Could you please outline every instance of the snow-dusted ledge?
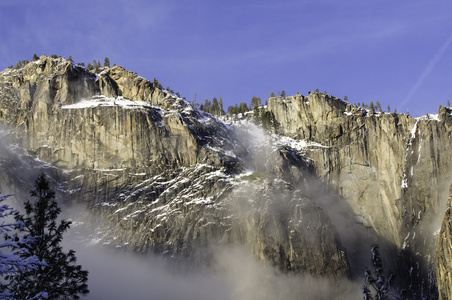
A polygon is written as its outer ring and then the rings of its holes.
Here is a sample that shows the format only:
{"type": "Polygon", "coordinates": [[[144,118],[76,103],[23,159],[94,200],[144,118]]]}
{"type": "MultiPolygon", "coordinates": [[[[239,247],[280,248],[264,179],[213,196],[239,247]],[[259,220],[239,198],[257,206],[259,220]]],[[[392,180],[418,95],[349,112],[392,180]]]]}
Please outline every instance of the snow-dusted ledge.
{"type": "Polygon", "coordinates": [[[122,97],[112,98],[101,95],[97,96],[87,99],[82,99],[76,103],[62,106],[62,109],[75,109],[92,108],[102,106],[106,106],[110,107],[117,106],[127,109],[132,109],[149,108],[153,106],[147,102],[141,101],[136,101],[125,99],[122,97]]]}

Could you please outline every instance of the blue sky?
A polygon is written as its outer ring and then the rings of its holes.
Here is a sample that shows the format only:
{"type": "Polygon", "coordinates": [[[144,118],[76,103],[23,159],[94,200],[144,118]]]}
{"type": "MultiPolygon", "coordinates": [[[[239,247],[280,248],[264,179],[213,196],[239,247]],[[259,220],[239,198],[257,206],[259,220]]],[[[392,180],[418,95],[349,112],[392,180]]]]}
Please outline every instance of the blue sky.
{"type": "Polygon", "coordinates": [[[273,92],[284,90],[289,95],[299,93],[305,95],[315,88],[341,98],[347,96],[350,103],[377,101],[386,109],[388,105],[399,112],[409,111],[413,116],[437,112],[437,105],[446,105],[448,99],[452,99],[452,0],[427,1],[345,0],[290,1],[286,0],[214,1],[168,0],[164,1],[104,0],[76,0],[72,1],[50,0],[1,0],[0,5],[0,70],[20,60],[31,59],[33,54],[72,56],[75,62],[87,63],[109,57],[110,61],[133,71],[151,80],[155,77],[165,86],[170,87],[191,101],[196,91],[198,103],[221,95],[226,106],[243,101],[249,103],[254,95],[264,100],[273,92]]]}

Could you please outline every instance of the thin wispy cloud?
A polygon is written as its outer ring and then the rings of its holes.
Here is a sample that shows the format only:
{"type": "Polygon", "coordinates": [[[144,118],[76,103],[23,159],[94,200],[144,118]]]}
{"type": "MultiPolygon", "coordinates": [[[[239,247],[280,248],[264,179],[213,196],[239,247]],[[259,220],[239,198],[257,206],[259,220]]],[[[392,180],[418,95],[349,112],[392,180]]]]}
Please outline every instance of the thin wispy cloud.
{"type": "Polygon", "coordinates": [[[407,103],[411,101],[413,97],[422,85],[426,79],[430,76],[434,68],[444,55],[446,51],[452,43],[452,34],[438,50],[435,54],[431,59],[423,71],[414,85],[413,85],[408,94],[405,98],[399,105],[399,109],[404,109],[407,103]]]}

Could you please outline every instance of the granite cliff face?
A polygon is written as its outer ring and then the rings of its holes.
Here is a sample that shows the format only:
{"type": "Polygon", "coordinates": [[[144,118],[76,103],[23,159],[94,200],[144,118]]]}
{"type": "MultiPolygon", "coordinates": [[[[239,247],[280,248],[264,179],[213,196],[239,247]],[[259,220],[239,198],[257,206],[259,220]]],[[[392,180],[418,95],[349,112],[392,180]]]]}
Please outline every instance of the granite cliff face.
{"type": "Polygon", "coordinates": [[[452,299],[452,277],[450,271],[452,264],[452,230],[451,232],[452,226],[451,208],[452,200],[452,185],[451,187],[450,194],[444,219],[440,230],[438,235],[436,249],[436,275],[438,279],[439,299],[452,299]]]}
{"type": "MultiPolygon", "coordinates": [[[[45,167],[56,183],[60,193],[73,202],[85,203],[88,208],[93,240],[143,252],[149,251],[180,259],[189,258],[193,261],[209,261],[210,248],[215,245],[237,244],[246,246],[257,258],[271,263],[284,271],[342,277],[350,274],[347,258],[334,226],[321,208],[316,205],[308,193],[300,193],[300,178],[311,176],[312,168],[304,158],[289,147],[258,144],[245,130],[238,131],[209,115],[193,107],[186,101],[156,87],[145,79],[120,67],[108,68],[96,75],[61,58],[55,59],[44,56],[19,70],[6,70],[0,74],[0,118],[25,154],[39,168],[45,167]]],[[[20,190],[21,176],[4,166],[12,179],[3,181],[3,189],[20,190]]],[[[7,155],[3,160],[3,166],[15,165],[7,155]]],[[[11,147],[5,150],[15,154],[11,147]]]]}
{"type": "Polygon", "coordinates": [[[311,93],[308,97],[299,96],[282,99],[278,98],[270,99],[268,107],[279,124],[279,133],[299,139],[309,139],[324,146],[310,148],[306,155],[314,160],[316,173],[334,186],[337,190],[350,204],[365,225],[374,228],[383,236],[394,241],[398,247],[402,247],[405,235],[403,219],[407,217],[407,224],[413,223],[413,218],[406,206],[408,201],[410,206],[420,205],[421,216],[431,209],[430,214],[439,212],[439,203],[445,199],[447,187],[451,180],[450,163],[451,154],[448,150],[450,146],[450,111],[442,107],[438,119],[434,120],[425,118],[415,119],[403,114],[387,113],[371,113],[353,106],[333,97],[317,93],[311,93]]]}
{"type": "Polygon", "coordinates": [[[176,258],[208,262],[212,245],[242,244],[260,260],[267,261],[285,271],[335,277],[358,276],[367,260],[370,243],[384,244],[393,262],[409,273],[409,284],[422,283],[434,290],[434,278],[427,279],[433,268],[435,232],[439,227],[452,177],[451,127],[452,119],[447,108],[441,108],[437,116],[414,118],[403,114],[370,112],[325,94],[313,93],[284,98],[270,98],[265,111],[272,116],[276,129],[273,136],[244,120],[240,125],[227,124],[191,106],[188,102],[154,86],[151,82],[121,67],[106,68],[98,74],[93,74],[67,60],[43,57],[19,70],[6,70],[0,73],[0,118],[15,145],[2,148],[1,166],[9,177],[0,181],[3,189],[19,189],[24,180],[14,167],[19,148],[24,151],[19,160],[24,164],[46,169],[55,181],[60,193],[73,202],[82,203],[88,207],[93,240],[145,252],[149,251],[176,258]]]}
{"type": "Polygon", "coordinates": [[[421,117],[416,119],[406,115],[391,113],[376,113],[353,106],[331,96],[317,93],[310,93],[307,98],[300,95],[287,98],[269,98],[268,109],[273,115],[278,125],[278,133],[298,139],[308,139],[323,145],[309,148],[306,152],[306,156],[313,159],[317,175],[332,186],[353,211],[358,220],[365,226],[372,229],[383,239],[396,246],[403,261],[415,261],[418,269],[428,273],[427,269],[433,264],[435,231],[439,228],[440,218],[436,217],[444,211],[448,187],[452,179],[451,164],[451,113],[449,109],[441,107],[438,115],[421,117]]]}
{"type": "Polygon", "coordinates": [[[7,124],[17,128],[26,137],[21,137],[27,148],[37,153],[38,157],[59,167],[71,169],[77,168],[110,169],[129,167],[142,167],[156,169],[165,169],[169,163],[172,166],[187,166],[210,159],[218,162],[228,155],[221,155],[202,146],[209,144],[215,148],[219,142],[226,151],[232,149],[234,145],[227,145],[229,129],[214,119],[194,110],[185,102],[155,88],[148,81],[119,67],[106,70],[97,76],[65,60],[42,57],[39,61],[30,63],[19,71],[9,70],[2,73],[2,106],[0,114],[7,124]],[[134,97],[132,101],[118,95],[134,97]],[[155,106],[161,102],[166,105],[155,106]]]}

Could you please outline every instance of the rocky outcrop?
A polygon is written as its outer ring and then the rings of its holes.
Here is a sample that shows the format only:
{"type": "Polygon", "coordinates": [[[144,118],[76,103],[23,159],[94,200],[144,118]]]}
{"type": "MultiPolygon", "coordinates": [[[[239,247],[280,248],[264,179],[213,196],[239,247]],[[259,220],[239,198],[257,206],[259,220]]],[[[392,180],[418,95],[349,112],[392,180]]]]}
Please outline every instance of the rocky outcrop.
{"type": "MultiPolygon", "coordinates": [[[[186,101],[159,89],[145,79],[120,67],[107,68],[98,74],[94,74],[63,59],[43,57],[19,70],[6,70],[0,74],[0,120],[14,132],[17,142],[54,180],[65,199],[86,204],[89,214],[93,240],[143,252],[151,251],[170,257],[208,260],[209,245],[244,244],[256,257],[272,263],[285,271],[309,273],[328,276],[348,276],[350,271],[346,255],[334,225],[318,204],[312,201],[307,185],[300,185],[304,178],[312,177],[312,166],[296,151],[287,146],[269,149],[265,144],[257,153],[248,142],[251,138],[192,106],[186,101]],[[248,175],[242,174],[246,169],[251,170],[248,175]]],[[[12,187],[19,178],[6,184],[12,187]]]]}
{"type": "MultiPolygon", "coordinates": [[[[441,106],[438,115],[418,118],[392,113],[377,113],[359,108],[334,97],[316,92],[284,98],[270,98],[265,113],[270,117],[276,136],[265,135],[249,124],[231,126],[193,107],[185,100],[160,89],[151,82],[121,67],[106,68],[96,75],[63,59],[43,57],[19,70],[6,70],[0,73],[0,120],[14,136],[23,152],[16,162],[9,157],[19,154],[7,147],[0,161],[9,179],[0,179],[0,185],[17,188],[25,181],[15,165],[20,160],[20,171],[28,165],[46,169],[65,198],[86,204],[92,220],[93,240],[143,252],[151,251],[171,257],[208,260],[210,245],[243,244],[256,256],[286,271],[336,277],[354,275],[361,272],[368,245],[377,242],[396,252],[385,253],[399,258],[399,267],[406,268],[410,284],[415,285],[432,271],[434,233],[439,226],[448,187],[452,180],[451,111],[441,106]]],[[[446,276],[439,268],[439,280],[446,276]]]]}
{"type": "Polygon", "coordinates": [[[228,136],[232,134],[228,128],[213,118],[191,108],[186,101],[165,93],[154,87],[146,80],[119,67],[108,69],[97,76],[63,59],[43,57],[38,61],[30,63],[20,70],[9,70],[2,72],[2,85],[0,91],[3,96],[0,114],[7,123],[18,129],[18,136],[22,139],[24,147],[37,154],[40,159],[68,169],[89,167],[94,168],[115,169],[141,166],[161,170],[171,166],[189,166],[195,163],[210,161],[218,163],[229,158],[223,153],[218,153],[212,150],[219,144],[227,151],[234,147],[228,143],[228,136]],[[128,98],[142,101],[127,101],[125,96],[138,98],[128,98]],[[154,104],[165,103],[165,107],[154,104]],[[211,147],[204,147],[208,142],[211,147]]]}
{"type": "Polygon", "coordinates": [[[119,66],[116,66],[112,68],[108,68],[99,74],[98,85],[99,85],[100,93],[108,97],[116,97],[121,96],[128,99],[132,99],[138,101],[146,101],[155,105],[164,106],[169,103],[165,99],[166,93],[153,86],[153,84],[144,78],[119,66]]]}
{"type": "Polygon", "coordinates": [[[415,119],[403,114],[387,113],[373,113],[358,108],[330,96],[311,92],[308,97],[298,96],[286,98],[270,98],[268,108],[274,116],[281,134],[302,139],[311,140],[320,144],[309,148],[306,155],[315,161],[316,173],[326,181],[334,186],[360,217],[365,225],[376,229],[381,235],[390,238],[401,248],[406,231],[404,227],[414,222],[414,218],[406,211],[411,211],[414,203],[423,204],[420,210],[422,215],[430,209],[430,218],[440,210],[441,199],[451,179],[450,164],[451,152],[447,150],[450,146],[450,111],[443,107],[439,119],[434,120],[425,118],[415,119]]]}
{"type": "Polygon", "coordinates": [[[282,270],[296,273],[305,272],[318,275],[340,277],[348,276],[350,272],[346,255],[334,227],[322,210],[306,195],[302,195],[291,183],[263,175],[252,174],[238,178],[229,176],[222,171],[207,165],[201,165],[176,172],[169,178],[160,177],[144,180],[132,190],[122,189],[122,201],[115,201],[98,203],[92,212],[107,216],[110,221],[99,226],[106,235],[101,240],[142,252],[150,251],[170,257],[184,257],[196,262],[208,260],[211,246],[234,244],[245,245],[261,260],[271,262],[282,270]]]}
{"type": "Polygon", "coordinates": [[[452,218],[451,214],[452,196],[452,185],[449,194],[450,194],[444,219],[437,237],[436,254],[436,274],[438,282],[439,299],[444,300],[452,298],[452,276],[451,272],[452,264],[452,218]]]}
{"type": "Polygon", "coordinates": [[[276,98],[270,99],[268,107],[279,124],[281,134],[314,141],[321,144],[317,147],[312,147],[307,151],[306,155],[315,161],[317,175],[335,187],[338,192],[349,204],[364,225],[376,229],[378,233],[395,241],[400,241],[400,212],[394,200],[401,197],[402,192],[400,187],[403,175],[407,138],[407,133],[414,124],[414,120],[404,115],[386,114],[379,116],[367,116],[367,112],[359,110],[340,100],[327,95],[316,93],[311,93],[308,97],[298,96],[285,99],[276,98]],[[286,115],[289,110],[291,115],[286,115]]]}
{"type": "Polygon", "coordinates": [[[416,119],[406,115],[391,113],[377,113],[356,107],[328,95],[311,92],[307,98],[299,95],[293,97],[269,99],[268,108],[275,118],[280,133],[294,138],[311,140],[317,143],[305,150],[306,156],[313,159],[317,175],[332,186],[353,211],[357,221],[367,227],[375,230],[382,240],[387,240],[398,248],[401,256],[412,256],[408,259],[421,273],[427,274],[426,265],[432,266],[433,234],[439,226],[437,215],[443,211],[448,187],[452,180],[451,163],[452,159],[451,144],[451,111],[444,107],[440,108],[438,115],[421,117],[416,119]]]}

